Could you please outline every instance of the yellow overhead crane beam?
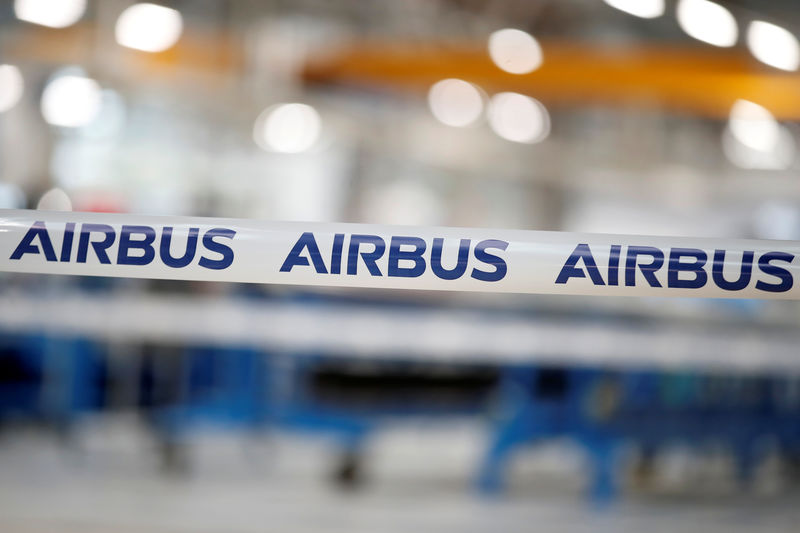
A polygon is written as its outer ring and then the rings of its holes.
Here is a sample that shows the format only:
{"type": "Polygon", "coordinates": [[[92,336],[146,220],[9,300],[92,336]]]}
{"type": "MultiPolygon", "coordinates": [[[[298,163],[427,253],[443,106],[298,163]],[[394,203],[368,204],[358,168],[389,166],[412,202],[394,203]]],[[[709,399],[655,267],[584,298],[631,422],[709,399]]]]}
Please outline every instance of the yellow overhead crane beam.
{"type": "Polygon", "coordinates": [[[113,43],[113,34],[103,33],[94,24],[84,23],[61,29],[34,27],[16,28],[13,34],[3,35],[3,56],[13,61],[29,61],[54,64],[78,64],[91,70],[98,68],[133,79],[140,78],[171,78],[177,73],[191,72],[214,77],[230,77],[240,75],[244,66],[244,46],[239,37],[228,32],[209,30],[187,30],[175,46],[161,52],[151,53],[128,49],[113,43]]]}
{"type": "MultiPolygon", "coordinates": [[[[420,42],[377,40],[355,40],[310,52],[300,73],[304,82],[311,85],[332,84],[423,95],[432,84],[444,78],[456,77],[475,83],[489,93],[513,91],[533,96],[552,106],[575,107],[589,105],[667,109],[682,113],[712,118],[725,118],[736,99],[746,99],[764,106],[781,120],[800,120],[800,74],[782,72],[760,64],[743,48],[723,49],[700,45],[679,45],[667,43],[630,43],[611,45],[570,41],[541,41],[544,61],[540,68],[529,74],[517,75],[504,72],[492,63],[484,43],[474,41],[454,42],[420,42]]],[[[244,38],[223,31],[203,32],[187,31],[176,46],[165,52],[151,54],[123,49],[114,58],[117,73],[128,72],[134,76],[165,77],[178,70],[228,78],[242,75],[246,64],[244,38]]],[[[4,53],[8,58],[60,63],[94,64],[98,59],[96,48],[103,39],[92,26],[87,24],[60,30],[31,28],[4,39],[4,53]]]]}
{"type": "Polygon", "coordinates": [[[542,45],[544,62],[536,71],[522,75],[506,73],[493,64],[484,46],[477,46],[473,43],[451,44],[411,44],[399,42],[359,42],[309,59],[302,76],[307,83],[327,83],[420,92],[442,78],[459,78],[475,83],[488,92],[513,91],[533,96],[551,105],[564,106],[601,105],[661,108],[712,118],[725,118],[736,99],[750,100],[767,107],[778,119],[791,120],[800,119],[800,74],[783,72],[761,65],[744,50],[668,44],[629,44],[612,46],[588,43],[544,41],[542,45]]]}

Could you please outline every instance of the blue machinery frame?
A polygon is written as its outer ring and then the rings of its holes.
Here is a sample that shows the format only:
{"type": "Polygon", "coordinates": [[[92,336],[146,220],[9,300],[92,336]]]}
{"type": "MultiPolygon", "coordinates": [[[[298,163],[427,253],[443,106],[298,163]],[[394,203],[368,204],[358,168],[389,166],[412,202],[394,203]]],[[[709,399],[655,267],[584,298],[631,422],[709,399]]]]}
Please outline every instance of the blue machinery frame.
{"type": "MultiPolygon", "coordinates": [[[[144,346],[135,365],[119,366],[103,345],[86,338],[24,333],[0,332],[0,423],[16,419],[43,421],[64,433],[80,416],[116,408],[109,391],[123,383],[135,392],[135,402],[164,444],[168,462],[174,459],[183,439],[197,426],[212,424],[241,429],[301,431],[335,436],[345,459],[341,479],[351,479],[361,449],[371,433],[403,417],[480,417],[486,421],[490,444],[476,473],[476,487],[488,495],[503,491],[510,457],[521,448],[555,438],[570,438],[584,449],[592,471],[586,492],[593,501],[608,501],[617,495],[620,451],[634,445],[647,457],[676,442],[698,449],[711,444],[725,446],[735,457],[742,482],[749,480],[767,438],[790,459],[800,458],[800,378],[783,375],[733,375],[705,373],[500,364],[469,368],[481,377],[462,380],[456,392],[445,383],[444,401],[413,401],[417,394],[435,393],[443,385],[393,374],[402,359],[372,363],[372,375],[352,377],[347,369],[354,363],[348,358],[323,354],[271,354],[245,346],[144,346]],[[374,403],[375,382],[379,383],[382,400],[374,403]],[[386,375],[395,375],[387,386],[386,375]]],[[[442,363],[416,363],[419,371],[442,369],[442,363]]]]}

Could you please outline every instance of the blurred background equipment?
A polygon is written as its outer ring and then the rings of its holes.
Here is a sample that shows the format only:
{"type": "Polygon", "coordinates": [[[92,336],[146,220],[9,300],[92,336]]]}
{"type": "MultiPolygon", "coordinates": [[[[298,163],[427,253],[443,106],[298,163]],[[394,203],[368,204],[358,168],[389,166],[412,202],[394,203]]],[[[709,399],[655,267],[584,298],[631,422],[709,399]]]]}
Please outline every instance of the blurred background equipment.
{"type": "MultiPolygon", "coordinates": [[[[551,530],[650,529],[677,531],[794,531],[800,454],[800,308],[793,302],[624,299],[292,289],[266,286],[3,275],[0,280],[0,525],[2,531],[261,531],[267,524],[281,530],[529,530],[532,523],[551,530]]],[[[177,0],[140,3],[127,0],[11,0],[0,3],[0,207],[252,218],[800,240],[800,192],[797,155],[800,112],[800,17],[789,0],[496,0],[328,1],[177,0]]]]}

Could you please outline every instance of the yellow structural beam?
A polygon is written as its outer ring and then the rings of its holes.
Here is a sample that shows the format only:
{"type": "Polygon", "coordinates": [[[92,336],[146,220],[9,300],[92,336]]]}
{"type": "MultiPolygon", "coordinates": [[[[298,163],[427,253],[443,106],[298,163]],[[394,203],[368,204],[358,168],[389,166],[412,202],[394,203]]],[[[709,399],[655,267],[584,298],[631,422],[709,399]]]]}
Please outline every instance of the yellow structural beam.
{"type": "MultiPolygon", "coordinates": [[[[488,92],[513,91],[531,95],[553,106],[573,107],[591,105],[634,106],[666,109],[689,114],[715,118],[725,118],[736,99],[746,99],[764,105],[780,120],[800,120],[800,74],[782,72],[760,64],[743,49],[723,49],[700,45],[677,45],[673,43],[603,45],[562,41],[542,41],[544,61],[540,68],[530,74],[518,75],[506,73],[493,64],[483,43],[460,42],[354,41],[310,54],[302,71],[303,80],[309,84],[337,84],[385,90],[422,94],[437,80],[453,77],[473,82],[488,92]]],[[[239,76],[243,73],[246,53],[242,39],[227,32],[187,32],[174,48],[156,55],[119,48],[114,55],[117,73],[137,77],[167,76],[179,70],[201,72],[212,75],[239,76]]],[[[36,28],[20,31],[4,42],[5,54],[12,60],[23,59],[52,63],[94,65],[105,55],[96,50],[102,40],[90,25],[77,26],[58,31],[36,28]]]]}
{"type": "Polygon", "coordinates": [[[109,35],[99,33],[95,26],[87,23],[57,30],[38,27],[19,29],[4,41],[4,55],[12,61],[30,61],[53,64],[78,64],[90,69],[111,67],[115,74],[132,78],[168,77],[177,72],[191,71],[205,74],[235,76],[240,75],[244,64],[244,52],[242,44],[237,36],[221,31],[186,31],[176,45],[165,51],[156,53],[143,52],[108,43],[109,35]]]}
{"type": "Polygon", "coordinates": [[[515,91],[533,96],[552,105],[574,106],[587,105],[644,106],[715,118],[725,118],[736,99],[752,100],[768,108],[780,119],[791,120],[800,118],[800,74],[777,71],[759,64],[744,50],[668,44],[631,44],[611,46],[569,42],[543,42],[544,62],[540,68],[530,74],[518,75],[506,73],[493,64],[485,48],[474,44],[417,44],[382,42],[362,42],[310,58],[302,75],[307,83],[329,83],[395,90],[421,92],[440,79],[454,77],[475,83],[488,92],[515,91]]]}

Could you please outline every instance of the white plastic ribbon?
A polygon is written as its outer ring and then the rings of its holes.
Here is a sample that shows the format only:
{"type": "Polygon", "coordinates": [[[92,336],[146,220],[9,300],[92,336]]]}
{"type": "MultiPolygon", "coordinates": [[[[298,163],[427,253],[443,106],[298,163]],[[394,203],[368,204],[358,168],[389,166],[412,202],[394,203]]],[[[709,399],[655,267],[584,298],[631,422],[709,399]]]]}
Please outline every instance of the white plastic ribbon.
{"type": "Polygon", "coordinates": [[[0,271],[142,278],[405,289],[618,296],[660,296],[795,299],[800,297],[800,242],[616,235],[534,231],[328,223],[276,222],[230,219],[17,210],[0,210],[0,271]]]}

